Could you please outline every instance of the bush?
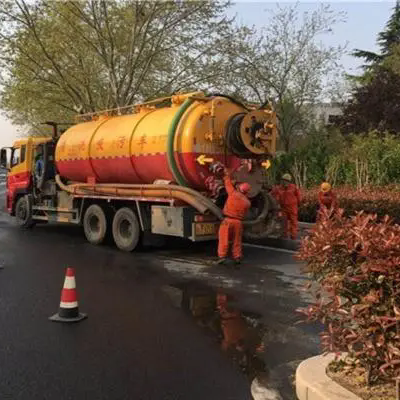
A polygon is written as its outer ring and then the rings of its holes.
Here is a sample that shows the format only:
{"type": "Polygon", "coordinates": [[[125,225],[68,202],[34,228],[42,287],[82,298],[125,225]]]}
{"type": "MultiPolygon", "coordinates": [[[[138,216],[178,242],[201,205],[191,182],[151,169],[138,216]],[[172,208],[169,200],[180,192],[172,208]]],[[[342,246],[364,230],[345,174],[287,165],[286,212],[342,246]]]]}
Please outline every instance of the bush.
{"type": "MultiPolygon", "coordinates": [[[[359,191],[349,187],[344,187],[336,188],[335,192],[338,198],[339,207],[344,209],[344,215],[349,217],[354,215],[360,211],[365,211],[366,213],[377,214],[378,219],[382,219],[385,215],[389,215],[395,222],[400,224],[400,191],[398,186],[388,186],[384,187],[378,187],[366,189],[359,191]]],[[[315,222],[318,208],[318,188],[302,191],[303,200],[300,206],[299,213],[299,220],[305,222],[315,222]]]]}
{"type": "Polygon", "coordinates": [[[305,316],[307,321],[321,321],[326,329],[321,335],[323,350],[327,352],[348,352],[353,364],[345,368],[362,368],[366,370],[369,383],[382,379],[391,379],[400,374],[400,226],[393,224],[387,216],[381,223],[377,222],[377,217],[369,214],[360,213],[351,218],[346,218],[342,209],[333,216],[325,215],[320,223],[316,225],[310,235],[302,241],[298,258],[306,263],[305,270],[316,284],[315,303],[298,310],[305,316]]]}
{"type": "Polygon", "coordinates": [[[291,151],[287,153],[278,153],[267,174],[270,182],[276,182],[283,173],[290,172],[293,176],[296,184],[304,188],[310,188],[326,180],[337,186],[348,185],[361,189],[371,186],[382,186],[400,181],[400,141],[398,137],[390,134],[378,134],[374,132],[367,132],[363,135],[352,135],[344,137],[337,131],[320,127],[316,127],[305,135],[300,137],[291,151]]]}
{"type": "Polygon", "coordinates": [[[300,204],[299,210],[298,219],[303,222],[315,222],[318,209],[318,194],[319,188],[315,188],[307,190],[302,189],[301,192],[302,200],[300,204]]]}

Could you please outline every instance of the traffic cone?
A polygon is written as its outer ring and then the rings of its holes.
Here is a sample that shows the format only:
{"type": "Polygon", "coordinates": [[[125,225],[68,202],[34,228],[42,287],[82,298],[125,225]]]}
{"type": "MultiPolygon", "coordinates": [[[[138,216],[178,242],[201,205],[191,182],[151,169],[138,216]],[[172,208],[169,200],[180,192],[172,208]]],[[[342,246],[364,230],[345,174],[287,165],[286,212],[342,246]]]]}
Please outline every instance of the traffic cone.
{"type": "Polygon", "coordinates": [[[61,294],[61,298],[60,305],[58,313],[48,318],[52,321],[61,322],[77,322],[82,320],[87,317],[87,315],[79,312],[76,289],[75,278],[75,273],[74,268],[68,267],[66,273],[64,284],[61,294]]]}

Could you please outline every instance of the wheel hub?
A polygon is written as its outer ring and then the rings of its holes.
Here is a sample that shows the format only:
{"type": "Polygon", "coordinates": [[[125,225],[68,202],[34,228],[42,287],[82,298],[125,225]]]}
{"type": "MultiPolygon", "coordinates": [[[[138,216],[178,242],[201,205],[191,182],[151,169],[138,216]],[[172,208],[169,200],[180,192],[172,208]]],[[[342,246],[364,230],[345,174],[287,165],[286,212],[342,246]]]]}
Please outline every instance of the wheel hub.
{"type": "Polygon", "coordinates": [[[100,223],[99,219],[96,215],[92,215],[89,220],[89,225],[92,232],[98,233],[100,230],[100,223]]]}
{"type": "Polygon", "coordinates": [[[127,239],[129,239],[132,235],[132,225],[130,221],[126,219],[123,219],[120,224],[119,231],[120,234],[122,238],[127,239]]]}
{"type": "Polygon", "coordinates": [[[26,205],[24,204],[20,204],[19,208],[18,209],[18,215],[19,219],[24,220],[26,219],[27,212],[26,207],[26,205]]]}

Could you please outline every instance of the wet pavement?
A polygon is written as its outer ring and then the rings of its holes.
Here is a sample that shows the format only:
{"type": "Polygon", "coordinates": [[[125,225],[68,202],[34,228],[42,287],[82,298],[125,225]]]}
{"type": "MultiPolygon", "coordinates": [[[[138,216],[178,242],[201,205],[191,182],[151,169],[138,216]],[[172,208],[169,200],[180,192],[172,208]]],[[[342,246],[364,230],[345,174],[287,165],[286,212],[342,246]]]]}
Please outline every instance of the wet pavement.
{"type": "Polygon", "coordinates": [[[213,265],[215,250],[211,243],[196,244],[171,240],[159,247],[148,247],[136,253],[126,254],[118,251],[111,245],[96,247],[86,243],[82,231],[77,227],[43,225],[26,232],[16,228],[4,214],[0,214],[0,265],[5,266],[0,271],[0,399],[251,399],[250,385],[254,378],[268,375],[268,384],[277,388],[284,399],[295,399],[292,385],[295,368],[301,360],[318,352],[317,326],[295,325],[299,318],[293,310],[307,303],[307,293],[301,290],[305,281],[291,253],[245,246],[246,261],[239,270],[213,265]],[[69,325],[52,323],[46,319],[57,311],[66,266],[75,266],[81,312],[88,312],[88,319],[78,324],[69,325]]]}

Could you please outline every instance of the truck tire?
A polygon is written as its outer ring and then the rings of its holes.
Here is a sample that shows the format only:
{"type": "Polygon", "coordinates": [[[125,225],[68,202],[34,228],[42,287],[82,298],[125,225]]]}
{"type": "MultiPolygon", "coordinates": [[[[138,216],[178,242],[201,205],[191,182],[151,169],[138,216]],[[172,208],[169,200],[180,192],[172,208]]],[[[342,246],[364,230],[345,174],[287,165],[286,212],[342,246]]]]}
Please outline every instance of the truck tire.
{"type": "Polygon", "coordinates": [[[85,235],[88,241],[92,244],[96,245],[101,244],[104,240],[106,236],[107,230],[107,219],[104,211],[99,205],[93,204],[87,208],[83,220],[83,224],[85,235]]]}
{"type": "Polygon", "coordinates": [[[116,245],[119,249],[127,252],[131,252],[138,246],[140,237],[141,231],[137,216],[130,208],[125,207],[118,210],[115,215],[113,219],[112,229],[113,233],[113,237],[116,245]]]}
{"type": "Polygon", "coordinates": [[[35,224],[35,223],[32,219],[32,209],[31,204],[29,200],[29,197],[25,195],[25,196],[20,197],[17,201],[15,208],[15,215],[16,221],[18,226],[22,228],[32,228],[35,224]]]}

